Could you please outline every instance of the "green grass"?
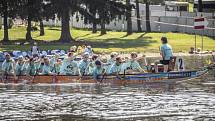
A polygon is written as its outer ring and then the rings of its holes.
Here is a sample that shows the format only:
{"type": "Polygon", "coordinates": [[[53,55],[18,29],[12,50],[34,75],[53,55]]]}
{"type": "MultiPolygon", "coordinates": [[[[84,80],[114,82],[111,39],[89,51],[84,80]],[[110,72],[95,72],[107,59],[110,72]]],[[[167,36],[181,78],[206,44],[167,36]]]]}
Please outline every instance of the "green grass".
{"type": "MultiPolygon", "coordinates": [[[[188,52],[190,48],[194,46],[194,35],[185,34],[179,33],[135,33],[129,36],[126,36],[126,32],[113,32],[109,31],[106,35],[100,36],[100,33],[92,34],[91,31],[84,30],[72,29],[71,33],[72,33],[73,38],[77,40],[78,41],[85,41],[91,44],[96,52],[106,52],[108,53],[113,51],[124,52],[129,52],[133,51],[140,52],[158,52],[159,50],[160,42],[160,38],[165,35],[168,39],[170,44],[173,46],[174,52],[178,52],[180,51],[184,52],[188,52]]],[[[42,40],[51,41],[59,39],[60,35],[60,28],[55,27],[51,28],[46,26],[45,31],[45,36],[39,36],[39,31],[32,32],[33,39],[37,40],[38,41],[42,40]]],[[[25,35],[26,31],[24,27],[20,27],[18,28],[14,28],[9,30],[9,39],[14,42],[19,42],[16,40],[25,40],[25,35]]],[[[72,44],[61,44],[51,43],[47,43],[45,44],[39,44],[40,48],[45,50],[52,49],[67,49],[74,44],[70,43],[72,44]]],[[[22,45],[24,46],[16,45],[1,45],[0,50],[28,50],[30,49],[30,45],[22,45]]],[[[215,39],[208,37],[204,36],[204,49],[207,50],[214,50],[215,48],[215,39]]],[[[201,47],[201,37],[197,35],[197,47],[201,47]]],[[[0,30],[0,39],[4,38],[3,37],[3,30],[0,30]]]]}

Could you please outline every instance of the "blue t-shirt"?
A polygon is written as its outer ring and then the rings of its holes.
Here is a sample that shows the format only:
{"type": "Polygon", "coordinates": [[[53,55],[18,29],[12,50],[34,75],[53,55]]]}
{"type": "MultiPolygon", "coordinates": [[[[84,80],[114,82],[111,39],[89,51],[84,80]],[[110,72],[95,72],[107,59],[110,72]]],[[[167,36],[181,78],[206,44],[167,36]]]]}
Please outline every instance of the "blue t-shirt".
{"type": "Polygon", "coordinates": [[[172,47],[168,44],[163,44],[161,47],[161,52],[163,56],[163,59],[166,60],[170,60],[170,59],[173,55],[172,47]]]}

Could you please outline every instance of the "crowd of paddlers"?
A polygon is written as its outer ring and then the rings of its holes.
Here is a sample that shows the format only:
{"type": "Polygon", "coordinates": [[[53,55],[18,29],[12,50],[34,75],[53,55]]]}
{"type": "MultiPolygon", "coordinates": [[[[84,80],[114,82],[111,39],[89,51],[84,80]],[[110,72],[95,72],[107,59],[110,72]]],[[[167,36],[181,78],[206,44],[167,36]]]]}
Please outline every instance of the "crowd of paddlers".
{"type": "MultiPolygon", "coordinates": [[[[46,52],[40,52],[37,45],[32,47],[30,55],[25,53],[22,54],[17,57],[16,58],[12,57],[10,53],[4,53],[5,60],[2,64],[2,68],[1,68],[3,76],[8,75],[13,75],[15,78],[20,75],[27,75],[31,76],[38,75],[81,75],[79,76],[88,75],[92,75],[95,79],[98,75],[111,74],[118,75],[124,73],[145,73],[149,70],[149,66],[152,69],[149,64],[141,66],[138,61],[140,58],[144,58],[144,56],[138,57],[138,54],[134,52],[131,53],[129,57],[125,57],[120,54],[116,52],[112,52],[108,57],[104,55],[100,54],[94,54],[92,47],[88,45],[84,45],[81,50],[76,48],[78,47],[73,46],[66,52],[58,51],[54,51],[49,54],[46,52]]],[[[160,51],[162,59],[163,60],[157,61],[153,67],[155,73],[159,71],[157,64],[163,64],[163,71],[165,72],[169,71],[169,65],[171,62],[172,57],[173,59],[173,54],[172,47],[169,45],[166,37],[162,37],[161,40],[162,44],[160,48],[160,51]]]]}

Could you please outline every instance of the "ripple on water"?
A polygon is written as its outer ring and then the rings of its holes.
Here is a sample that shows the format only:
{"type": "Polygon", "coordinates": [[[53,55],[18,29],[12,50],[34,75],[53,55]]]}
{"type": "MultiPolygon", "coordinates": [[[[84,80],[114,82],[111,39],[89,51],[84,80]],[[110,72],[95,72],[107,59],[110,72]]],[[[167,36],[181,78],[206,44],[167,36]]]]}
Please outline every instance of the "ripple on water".
{"type": "Polygon", "coordinates": [[[18,87],[14,86],[7,86],[3,88],[0,88],[0,120],[33,120],[57,118],[67,115],[68,116],[79,116],[111,120],[116,119],[135,119],[137,120],[143,118],[169,120],[192,120],[211,119],[215,120],[215,94],[206,92],[201,90],[202,89],[194,88],[188,90],[180,89],[176,92],[167,92],[156,94],[151,94],[147,91],[153,92],[155,90],[162,90],[156,88],[151,91],[147,88],[141,87],[116,87],[106,86],[84,85],[82,88],[81,85],[72,85],[68,86],[60,85],[44,85],[40,84],[42,85],[30,86],[27,85],[18,87]]]}

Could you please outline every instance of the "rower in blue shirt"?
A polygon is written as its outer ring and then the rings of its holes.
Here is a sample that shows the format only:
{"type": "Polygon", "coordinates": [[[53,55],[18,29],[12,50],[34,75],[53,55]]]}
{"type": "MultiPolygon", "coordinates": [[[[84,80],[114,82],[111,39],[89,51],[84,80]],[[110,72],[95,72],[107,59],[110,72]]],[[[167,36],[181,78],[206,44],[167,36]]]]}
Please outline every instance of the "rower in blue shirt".
{"type": "Polygon", "coordinates": [[[123,60],[119,57],[117,57],[116,60],[116,62],[111,66],[110,71],[109,73],[117,76],[117,79],[118,77],[121,81],[122,77],[121,79],[120,74],[123,74],[125,70],[124,69],[122,61],[123,60]]]}
{"type": "Polygon", "coordinates": [[[89,58],[89,54],[88,53],[84,53],[82,57],[82,59],[79,63],[79,68],[81,76],[88,75],[89,73],[89,65],[90,63],[89,58]]]}
{"type": "Polygon", "coordinates": [[[24,61],[22,56],[21,55],[18,59],[18,60],[16,64],[15,69],[16,75],[21,76],[19,75],[24,75],[26,70],[25,65],[25,61],[24,61]]]}
{"type": "Polygon", "coordinates": [[[6,77],[10,75],[14,76],[14,79],[17,79],[15,71],[15,63],[13,59],[11,58],[10,54],[7,53],[5,56],[5,60],[2,64],[2,66],[3,76],[7,76],[6,77]]]}
{"type": "Polygon", "coordinates": [[[104,75],[106,72],[105,68],[103,66],[102,68],[102,64],[98,59],[96,62],[95,60],[95,65],[97,66],[94,67],[93,74],[93,78],[98,81],[101,81],[102,79],[102,77],[100,79],[99,76],[104,76],[104,75]]]}

